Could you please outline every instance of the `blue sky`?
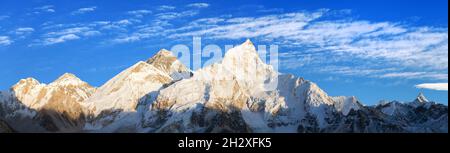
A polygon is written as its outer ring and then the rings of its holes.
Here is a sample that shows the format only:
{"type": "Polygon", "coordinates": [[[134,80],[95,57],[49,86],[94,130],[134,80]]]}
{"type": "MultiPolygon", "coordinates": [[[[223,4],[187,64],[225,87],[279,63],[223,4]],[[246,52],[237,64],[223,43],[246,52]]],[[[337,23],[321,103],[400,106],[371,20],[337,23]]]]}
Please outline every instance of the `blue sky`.
{"type": "Polygon", "coordinates": [[[170,48],[177,44],[192,44],[192,36],[202,36],[202,44],[239,44],[249,38],[257,45],[279,44],[280,56],[280,72],[291,73],[315,82],[330,95],[356,96],[365,104],[375,104],[382,100],[412,101],[419,92],[424,92],[428,99],[448,104],[448,90],[434,90],[438,88],[424,83],[448,83],[448,0],[408,1],[381,0],[373,1],[346,0],[337,2],[332,0],[315,1],[307,0],[290,1],[286,0],[270,1],[253,0],[241,1],[191,1],[187,0],[157,1],[130,0],[125,2],[118,0],[88,1],[50,0],[1,0],[0,8],[0,90],[6,90],[22,78],[33,77],[44,83],[49,83],[65,72],[73,73],[85,81],[95,86],[100,86],[119,72],[139,61],[147,59],[162,48],[170,48]],[[427,89],[418,89],[419,84],[427,89]]]}

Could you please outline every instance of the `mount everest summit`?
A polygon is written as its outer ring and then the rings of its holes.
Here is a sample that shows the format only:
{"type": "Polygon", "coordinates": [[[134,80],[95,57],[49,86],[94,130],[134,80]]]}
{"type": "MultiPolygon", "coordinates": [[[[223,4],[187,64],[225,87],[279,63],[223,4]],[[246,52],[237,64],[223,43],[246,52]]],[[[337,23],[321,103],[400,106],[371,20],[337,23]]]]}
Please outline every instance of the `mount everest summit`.
{"type": "Polygon", "coordinates": [[[333,97],[328,95],[313,82],[288,74],[281,74],[261,60],[252,42],[247,41],[241,45],[229,50],[221,61],[198,70],[192,71],[180,62],[170,51],[162,50],[148,60],[139,62],[123,71],[98,88],[93,87],[72,74],[66,73],[50,84],[44,84],[32,78],[23,79],[6,91],[0,92],[0,132],[137,132],[188,133],[249,132],[264,133],[268,132],[307,133],[342,133],[351,132],[364,133],[431,132],[448,133],[448,106],[429,101],[421,93],[413,102],[385,102],[372,106],[365,106],[355,97],[333,97]]]}

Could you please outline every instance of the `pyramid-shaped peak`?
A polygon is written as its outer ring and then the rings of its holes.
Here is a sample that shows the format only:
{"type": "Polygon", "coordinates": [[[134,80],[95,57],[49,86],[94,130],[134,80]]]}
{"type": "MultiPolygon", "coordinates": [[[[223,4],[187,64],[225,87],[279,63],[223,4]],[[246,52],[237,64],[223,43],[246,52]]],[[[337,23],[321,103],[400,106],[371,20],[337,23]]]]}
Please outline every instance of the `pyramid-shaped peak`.
{"type": "Polygon", "coordinates": [[[247,39],[247,41],[242,44],[231,49],[226,52],[224,57],[224,61],[230,60],[233,61],[238,60],[236,59],[243,60],[256,59],[259,61],[261,60],[257,51],[255,47],[251,41],[249,40],[251,39],[247,39]]]}
{"type": "Polygon", "coordinates": [[[85,82],[84,82],[76,76],[74,74],[70,73],[65,73],[62,75],[57,79],[53,82],[50,84],[55,85],[76,85],[85,84],[85,82]]]}
{"type": "Polygon", "coordinates": [[[415,100],[415,102],[421,102],[419,103],[429,102],[429,101],[424,95],[421,91],[415,100]]]}
{"type": "Polygon", "coordinates": [[[247,39],[243,44],[243,45],[247,45],[254,46],[253,42],[249,39],[247,39]]]}
{"type": "Polygon", "coordinates": [[[174,57],[173,53],[171,51],[164,49],[160,50],[156,55],[165,56],[174,57]]]}
{"type": "Polygon", "coordinates": [[[74,80],[78,79],[79,81],[79,78],[75,75],[71,73],[65,73],[59,77],[56,81],[61,81],[69,79],[76,79],[74,80]]]}
{"type": "Polygon", "coordinates": [[[159,63],[163,62],[164,63],[168,62],[172,62],[177,59],[173,54],[172,52],[165,49],[163,49],[158,52],[152,57],[146,61],[147,63],[151,64],[155,63],[159,63]]]}
{"type": "Polygon", "coordinates": [[[73,78],[71,79],[75,78],[79,78],[74,75],[75,74],[69,73],[64,73],[63,75],[58,78],[64,79],[62,78],[73,78]]]}

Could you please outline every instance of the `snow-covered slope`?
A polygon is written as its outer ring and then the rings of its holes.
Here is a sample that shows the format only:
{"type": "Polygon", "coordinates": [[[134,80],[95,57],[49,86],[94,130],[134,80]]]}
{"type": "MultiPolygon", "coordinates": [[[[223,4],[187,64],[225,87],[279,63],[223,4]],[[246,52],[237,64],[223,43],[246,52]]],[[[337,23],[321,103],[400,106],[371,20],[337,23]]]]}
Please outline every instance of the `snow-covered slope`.
{"type": "Polygon", "coordinates": [[[117,75],[110,80],[98,89],[93,96],[88,99],[84,104],[92,118],[88,124],[86,124],[86,130],[100,130],[105,132],[112,131],[133,132],[136,128],[136,124],[139,123],[142,110],[138,112],[138,104],[146,105],[146,101],[150,102],[154,100],[160,88],[177,80],[190,77],[190,70],[174,57],[171,52],[165,50],[161,50],[153,57],[146,62],[139,62],[117,75]]]}
{"type": "MultiPolygon", "coordinates": [[[[84,121],[84,114],[80,103],[89,97],[96,89],[82,81],[73,74],[66,73],[50,84],[43,84],[32,78],[23,79],[11,88],[11,90],[2,94],[3,100],[3,105],[6,111],[15,115],[6,115],[6,120],[15,120],[18,118],[27,118],[27,120],[33,120],[46,131],[59,132],[65,132],[78,131],[83,127],[84,121]]],[[[13,121],[12,126],[14,126],[17,121],[13,121]]],[[[22,129],[26,131],[28,129],[22,129]]],[[[24,126],[23,128],[28,128],[24,126]]]]}

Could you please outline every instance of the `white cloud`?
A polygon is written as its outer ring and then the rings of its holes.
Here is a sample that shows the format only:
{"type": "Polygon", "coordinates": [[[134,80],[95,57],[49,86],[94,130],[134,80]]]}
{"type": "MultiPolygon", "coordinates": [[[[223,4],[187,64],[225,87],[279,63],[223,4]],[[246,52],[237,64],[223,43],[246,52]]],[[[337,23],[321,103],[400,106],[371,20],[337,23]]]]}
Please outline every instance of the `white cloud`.
{"type": "Polygon", "coordinates": [[[71,34],[77,34],[89,31],[92,28],[86,27],[74,27],[72,28],[68,28],[57,31],[46,33],[48,34],[44,34],[47,36],[57,36],[71,34]]]}
{"type": "Polygon", "coordinates": [[[187,7],[202,8],[206,8],[210,6],[208,3],[191,3],[193,4],[188,4],[187,7]]]}
{"type": "Polygon", "coordinates": [[[20,35],[27,34],[31,33],[35,31],[34,28],[28,27],[20,27],[22,28],[18,28],[15,30],[15,34],[20,35]]]}
{"type": "Polygon", "coordinates": [[[170,20],[178,18],[187,17],[189,17],[194,16],[198,14],[198,11],[188,10],[189,11],[177,12],[172,12],[162,13],[156,14],[156,17],[161,20],[170,20]]]}
{"type": "Polygon", "coordinates": [[[391,72],[393,73],[388,73],[378,76],[380,78],[392,78],[409,79],[425,79],[444,80],[448,80],[448,74],[444,73],[426,72],[391,72]]]}
{"type": "Polygon", "coordinates": [[[217,24],[225,21],[226,20],[222,18],[218,18],[216,17],[214,18],[205,18],[199,19],[193,22],[192,23],[196,25],[200,25],[205,24],[209,25],[212,24],[217,24]]]}
{"type": "Polygon", "coordinates": [[[224,39],[241,39],[245,38],[266,37],[287,37],[293,35],[292,33],[300,30],[304,28],[309,22],[322,16],[323,12],[316,12],[312,13],[293,13],[277,15],[272,15],[255,18],[251,17],[237,18],[232,18],[226,19],[226,24],[220,24],[214,27],[205,29],[201,26],[196,27],[192,27],[190,31],[180,31],[172,36],[176,37],[181,37],[197,35],[198,36],[204,36],[209,38],[224,39]]]}
{"type": "Polygon", "coordinates": [[[132,34],[121,36],[112,40],[113,43],[124,43],[140,41],[141,40],[156,36],[164,35],[164,28],[160,25],[162,24],[155,23],[155,25],[146,25],[139,27],[137,31],[133,32],[132,34]]]}
{"type": "MultiPolygon", "coordinates": [[[[322,67],[321,67],[316,71],[321,72],[334,74],[338,74],[348,76],[357,76],[374,77],[378,77],[381,75],[385,75],[383,74],[398,70],[395,68],[372,68],[357,66],[351,66],[353,67],[347,66],[324,66],[322,67]]],[[[325,59],[327,58],[323,59],[321,60],[327,60],[325,59]]]]}
{"type": "Polygon", "coordinates": [[[99,31],[94,31],[96,30],[92,31],[87,31],[83,33],[82,34],[82,35],[87,37],[100,35],[102,33],[99,31]]]}
{"type": "Polygon", "coordinates": [[[278,8],[272,8],[270,9],[263,9],[257,10],[257,12],[268,13],[273,13],[276,12],[274,13],[284,12],[284,9],[278,8]]]}
{"type": "Polygon", "coordinates": [[[127,14],[134,15],[136,17],[141,18],[145,15],[150,14],[153,12],[149,10],[134,10],[132,11],[128,11],[127,14]]]}
{"type": "Polygon", "coordinates": [[[43,6],[34,8],[36,11],[33,13],[38,14],[45,12],[50,13],[54,13],[55,11],[54,6],[52,5],[47,5],[43,6]]]}
{"type": "Polygon", "coordinates": [[[121,25],[129,25],[133,23],[126,19],[123,20],[120,20],[116,22],[116,24],[121,25]]]}
{"type": "Polygon", "coordinates": [[[161,6],[160,6],[156,9],[162,11],[172,10],[176,9],[176,7],[167,5],[163,5],[161,6]]]}
{"type": "Polygon", "coordinates": [[[71,14],[74,15],[82,14],[95,11],[97,8],[96,6],[92,6],[92,7],[79,8],[78,10],[72,12],[71,14]]]}
{"type": "Polygon", "coordinates": [[[48,32],[42,35],[41,39],[35,40],[34,44],[29,45],[31,46],[36,45],[51,45],[61,43],[68,41],[75,40],[83,38],[93,37],[94,36],[101,35],[101,32],[90,27],[86,26],[82,26],[80,27],[75,27],[65,28],[53,31],[48,32]]]}
{"type": "Polygon", "coordinates": [[[8,46],[9,45],[13,42],[10,38],[11,37],[5,36],[0,36],[0,45],[4,46],[8,46]]]}
{"type": "MultiPolygon", "coordinates": [[[[401,68],[385,66],[386,67],[376,67],[372,65],[367,64],[366,66],[355,66],[357,61],[356,60],[353,66],[333,66],[334,62],[328,63],[324,63],[321,61],[328,60],[334,60],[323,56],[323,59],[316,59],[318,58],[313,59],[313,66],[307,67],[308,70],[317,73],[336,74],[344,76],[353,76],[370,78],[385,79],[400,79],[404,80],[419,79],[442,80],[448,80],[448,74],[444,72],[439,72],[417,71],[408,71],[401,68]],[[327,65],[333,65],[331,66],[325,66],[327,65]]],[[[303,61],[295,62],[290,59],[287,64],[282,62],[285,62],[281,59],[283,66],[288,66],[292,65],[296,66],[299,64],[304,64],[299,66],[299,67],[309,64],[303,61]]]]}
{"type": "Polygon", "coordinates": [[[425,83],[421,84],[415,85],[416,88],[425,89],[437,90],[444,91],[448,91],[448,83],[425,83]]]}
{"type": "Polygon", "coordinates": [[[64,35],[54,38],[46,38],[43,43],[45,45],[50,45],[54,44],[61,43],[71,40],[75,40],[80,39],[80,37],[74,34],[66,34],[68,35],[64,35]]]}

